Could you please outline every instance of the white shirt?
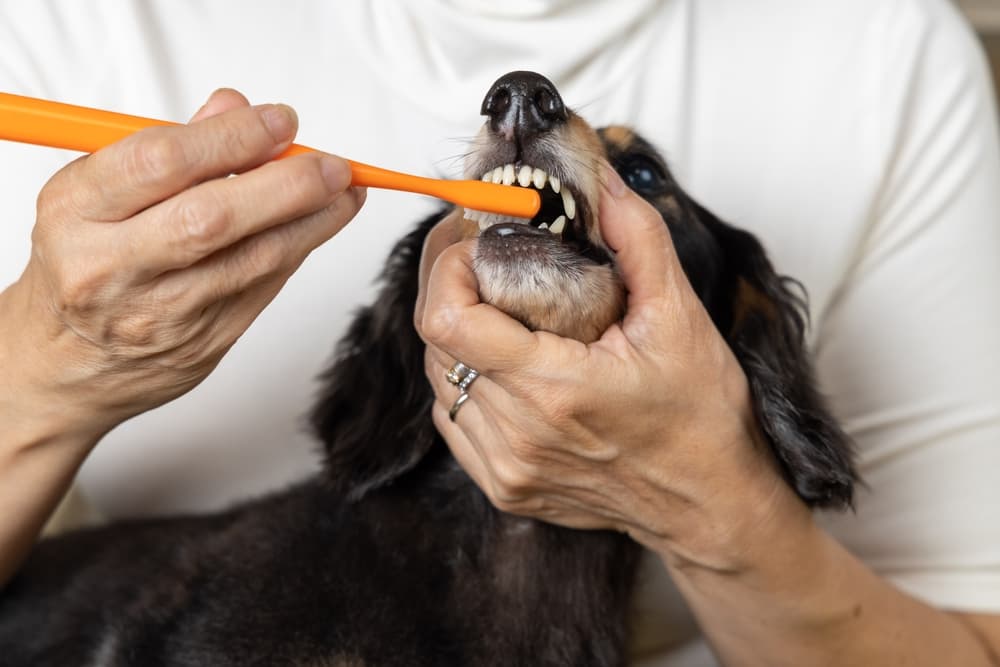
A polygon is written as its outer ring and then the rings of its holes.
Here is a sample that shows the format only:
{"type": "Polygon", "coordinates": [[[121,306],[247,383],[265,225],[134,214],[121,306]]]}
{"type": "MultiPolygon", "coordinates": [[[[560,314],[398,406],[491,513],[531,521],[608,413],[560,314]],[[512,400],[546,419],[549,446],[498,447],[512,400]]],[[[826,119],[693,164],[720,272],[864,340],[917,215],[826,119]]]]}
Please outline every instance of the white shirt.
{"type": "MultiPolygon", "coordinates": [[[[857,443],[865,482],[855,514],[818,517],[830,532],[880,574],[919,598],[942,607],[1000,613],[1000,165],[995,112],[984,61],[969,30],[945,0],[638,0],[611,2],[544,0],[499,3],[482,0],[245,3],[169,0],[129,2],[0,1],[0,90],[182,121],[219,85],[240,88],[253,102],[286,101],[300,112],[300,142],[366,162],[415,173],[456,176],[466,140],[479,128],[479,104],[490,82],[511,69],[534,69],[552,78],[568,103],[594,124],[631,123],[663,150],[681,184],[719,216],[760,236],[778,269],[801,280],[810,294],[813,345],[820,382],[838,418],[857,443]]],[[[207,381],[186,396],[118,427],[97,447],[78,478],[89,498],[108,517],[216,508],[314,472],[318,461],[301,419],[316,389],[315,380],[356,307],[372,298],[371,283],[391,244],[436,203],[412,195],[372,191],[358,220],[313,254],[207,381]]],[[[28,258],[35,196],[48,177],[74,155],[0,142],[0,286],[16,280],[28,258]]],[[[647,558],[636,613],[638,665],[714,665],[682,600],[657,562],[647,558]]]]}

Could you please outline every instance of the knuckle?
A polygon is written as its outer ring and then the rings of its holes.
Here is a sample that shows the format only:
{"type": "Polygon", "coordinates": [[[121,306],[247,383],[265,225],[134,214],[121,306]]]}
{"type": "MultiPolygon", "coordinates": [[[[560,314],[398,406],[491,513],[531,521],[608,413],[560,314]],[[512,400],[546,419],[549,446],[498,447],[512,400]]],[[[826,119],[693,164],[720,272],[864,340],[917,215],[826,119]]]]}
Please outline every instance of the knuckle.
{"type": "Polygon", "coordinates": [[[158,319],[154,313],[144,310],[130,313],[128,317],[114,320],[108,326],[107,338],[116,346],[127,349],[144,348],[156,346],[159,341],[160,328],[158,319]]]}
{"type": "Polygon", "coordinates": [[[78,202],[87,191],[101,187],[99,182],[95,183],[86,177],[89,162],[93,160],[94,156],[86,156],[75,160],[62,168],[52,175],[40,190],[36,200],[36,218],[39,223],[50,223],[66,217],[68,213],[75,212],[81,209],[78,202]]]}
{"type": "Polygon", "coordinates": [[[48,267],[52,288],[53,305],[58,313],[84,313],[93,309],[112,280],[113,272],[112,268],[98,259],[82,267],[72,262],[57,262],[48,267]]]}
{"type": "Polygon", "coordinates": [[[184,173],[187,169],[187,152],[184,144],[178,133],[165,130],[157,131],[153,130],[140,141],[136,141],[126,158],[131,168],[129,170],[140,184],[169,181],[184,173]]]}
{"type": "Polygon", "coordinates": [[[318,156],[307,156],[313,159],[305,159],[289,161],[289,168],[285,173],[285,179],[284,188],[291,197],[298,201],[316,201],[320,204],[325,203],[329,200],[330,191],[324,178],[321,168],[321,163],[318,156]]]}
{"type": "Polygon", "coordinates": [[[494,462],[493,471],[493,498],[498,507],[505,508],[515,507],[524,501],[531,491],[531,482],[530,478],[523,469],[523,467],[512,462],[494,462]]]}
{"type": "Polygon", "coordinates": [[[247,243],[243,255],[243,269],[248,275],[265,278],[277,275],[281,273],[288,254],[285,240],[286,234],[285,230],[279,228],[254,238],[247,243]]]}
{"type": "Polygon", "coordinates": [[[195,256],[200,257],[208,253],[220,244],[220,238],[224,237],[232,222],[230,209],[215,198],[204,192],[200,196],[184,198],[178,206],[176,214],[177,220],[176,224],[180,237],[181,244],[195,256]]]}
{"type": "Polygon", "coordinates": [[[451,306],[438,306],[436,307],[425,307],[421,329],[426,340],[442,347],[448,347],[450,336],[457,326],[460,318],[457,309],[451,306]]]}

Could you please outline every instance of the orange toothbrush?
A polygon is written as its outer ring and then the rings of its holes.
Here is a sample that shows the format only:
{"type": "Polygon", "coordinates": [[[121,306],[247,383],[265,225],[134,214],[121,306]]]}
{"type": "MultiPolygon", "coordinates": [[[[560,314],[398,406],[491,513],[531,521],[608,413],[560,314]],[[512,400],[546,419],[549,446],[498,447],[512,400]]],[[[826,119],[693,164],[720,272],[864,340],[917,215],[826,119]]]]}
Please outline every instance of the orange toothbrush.
{"type": "MultiPolygon", "coordinates": [[[[159,125],[178,125],[170,122],[0,92],[0,139],[81,151],[90,153],[144,128],[159,125]]],[[[352,167],[352,185],[405,191],[429,195],[472,209],[523,218],[532,218],[540,209],[540,196],[534,188],[511,187],[471,180],[453,181],[414,176],[348,160],[352,167]]],[[[293,144],[280,157],[316,150],[302,145],[293,144]]]]}

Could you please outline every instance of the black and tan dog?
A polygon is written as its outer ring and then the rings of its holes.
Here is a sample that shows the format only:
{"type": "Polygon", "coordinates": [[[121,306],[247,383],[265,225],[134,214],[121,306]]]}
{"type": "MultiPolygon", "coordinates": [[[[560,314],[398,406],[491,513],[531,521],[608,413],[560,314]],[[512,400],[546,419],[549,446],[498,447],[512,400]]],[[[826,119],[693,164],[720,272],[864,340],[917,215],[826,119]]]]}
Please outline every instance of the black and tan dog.
{"type": "MultiPolygon", "coordinates": [[[[381,666],[456,665],[624,665],[626,614],[639,547],[618,534],[569,530],[504,514],[494,509],[459,467],[431,423],[432,394],[424,374],[423,345],[411,325],[423,237],[442,215],[425,221],[396,245],[383,275],[380,297],[358,315],[340,346],[312,418],[327,458],[323,472],[291,489],[214,515],[128,522],[43,541],[0,597],[0,662],[10,666],[237,665],[381,666]]],[[[653,148],[629,130],[615,127],[596,132],[565,106],[552,83],[537,74],[516,71],[495,82],[482,105],[488,119],[467,162],[467,175],[542,191],[543,208],[533,221],[510,220],[459,209],[446,214],[458,237],[478,236],[475,264],[483,298],[533,328],[591,341],[623,315],[624,290],[596,219],[600,160],[606,158],[633,189],[656,206],[668,226],[687,276],[749,378],[758,418],[787,479],[804,501],[813,506],[844,507],[851,502],[854,475],[846,439],[825,411],[814,389],[803,343],[803,306],[750,235],[722,223],[682,192],[653,148]]]]}

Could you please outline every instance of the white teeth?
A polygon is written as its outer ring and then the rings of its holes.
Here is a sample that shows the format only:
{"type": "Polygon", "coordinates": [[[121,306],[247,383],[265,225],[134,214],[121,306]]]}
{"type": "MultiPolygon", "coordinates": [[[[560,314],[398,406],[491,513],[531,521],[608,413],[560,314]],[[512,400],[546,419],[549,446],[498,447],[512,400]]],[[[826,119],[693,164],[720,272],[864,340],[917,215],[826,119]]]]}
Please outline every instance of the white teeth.
{"type": "Polygon", "coordinates": [[[572,194],[567,190],[562,192],[562,196],[564,207],[567,217],[571,220],[575,219],[576,211],[576,203],[572,194]]]}
{"type": "Polygon", "coordinates": [[[548,230],[554,234],[561,234],[565,228],[566,220],[566,216],[559,216],[551,225],[548,230]]]}
{"type": "Polygon", "coordinates": [[[535,168],[532,173],[532,180],[533,184],[536,189],[541,189],[545,186],[547,178],[547,173],[539,168],[535,168]]]}
{"type": "Polygon", "coordinates": [[[530,166],[525,165],[521,167],[518,173],[517,180],[520,186],[527,187],[531,185],[533,171],[530,166]]]}
{"type": "MultiPolygon", "coordinates": [[[[542,169],[524,165],[517,167],[511,163],[487,171],[482,177],[483,181],[510,186],[516,183],[522,187],[534,187],[541,190],[548,184],[554,193],[561,194],[565,215],[560,215],[554,222],[539,224],[538,229],[546,229],[556,235],[562,234],[566,226],[567,220],[575,220],[577,212],[577,205],[573,195],[568,189],[563,191],[560,179],[550,175],[542,169]]],[[[480,230],[484,230],[496,224],[512,222],[519,223],[528,223],[528,219],[513,218],[467,209],[465,218],[478,223],[480,230]]]]}
{"type": "Polygon", "coordinates": [[[515,180],[515,173],[514,169],[513,164],[508,164],[503,167],[502,174],[502,181],[503,185],[512,185],[515,180]]]}

